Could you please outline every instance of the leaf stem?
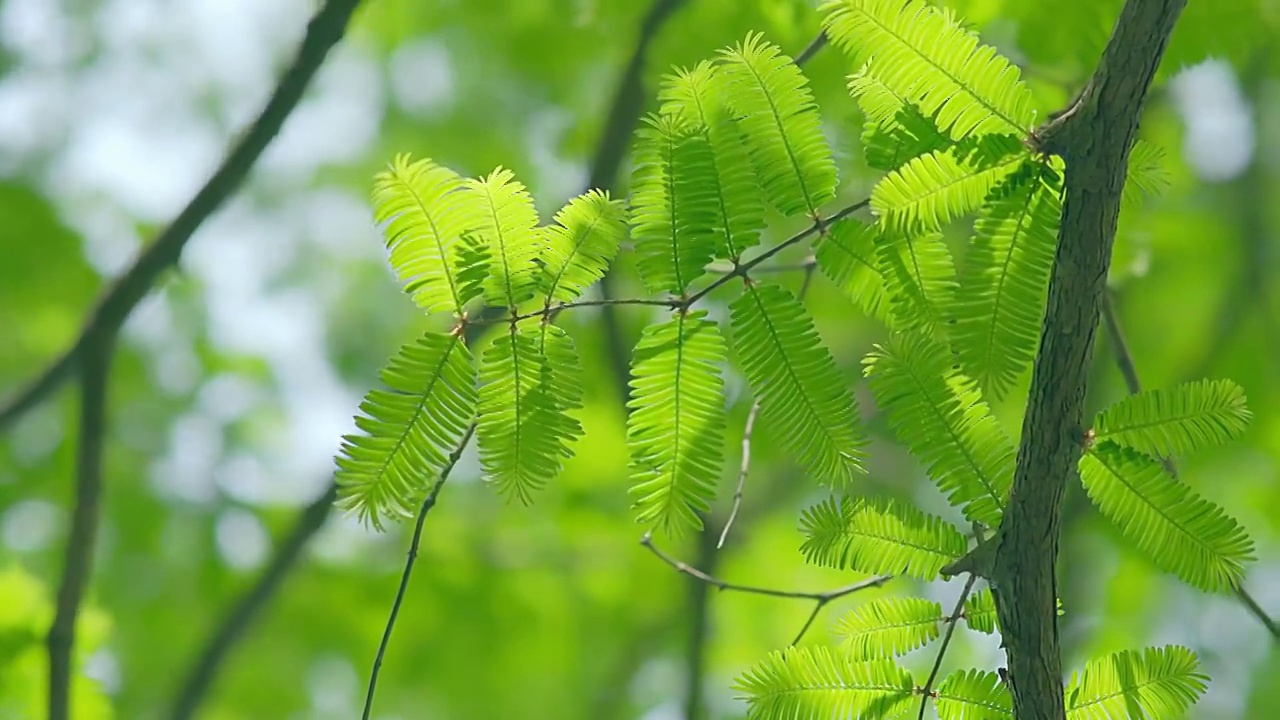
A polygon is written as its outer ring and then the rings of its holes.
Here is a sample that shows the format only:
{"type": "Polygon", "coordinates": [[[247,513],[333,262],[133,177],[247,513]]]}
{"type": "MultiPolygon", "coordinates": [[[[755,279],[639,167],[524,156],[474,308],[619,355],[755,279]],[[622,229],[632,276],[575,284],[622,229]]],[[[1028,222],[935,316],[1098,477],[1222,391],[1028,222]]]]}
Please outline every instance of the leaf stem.
{"type": "Polygon", "coordinates": [[[867,589],[881,586],[891,580],[893,576],[882,575],[827,591],[796,591],[741,584],[725,581],[699,570],[661,550],[652,542],[652,532],[648,531],[642,537],[639,543],[662,561],[680,573],[687,575],[723,591],[731,591],[779,598],[808,600],[815,602],[815,607],[799,634],[793,641],[793,645],[799,642],[812,624],[819,611],[829,603],[835,600],[867,589]]]}
{"type": "Polygon", "coordinates": [[[476,427],[474,422],[463,435],[457,447],[450,455],[438,478],[424,499],[419,510],[398,589],[374,660],[361,720],[369,720],[381,666],[404,598],[416,559],[426,516],[435,505],[441,489],[452,471],[456,466],[475,431],[476,427]]]}

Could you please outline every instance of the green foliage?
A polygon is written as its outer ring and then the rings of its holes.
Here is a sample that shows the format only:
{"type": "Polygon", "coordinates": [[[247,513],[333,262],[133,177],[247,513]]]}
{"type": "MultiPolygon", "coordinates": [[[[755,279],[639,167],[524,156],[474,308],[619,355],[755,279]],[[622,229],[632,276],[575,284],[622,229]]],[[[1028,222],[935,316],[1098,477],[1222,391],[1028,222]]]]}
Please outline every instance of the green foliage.
{"type": "Polygon", "coordinates": [[[806,538],[800,549],[809,562],[816,565],[854,570],[869,574],[901,574],[925,580],[935,579],[942,567],[956,560],[967,551],[967,543],[963,534],[943,519],[924,513],[910,505],[886,499],[845,498],[839,500],[829,499],[804,511],[801,516],[801,532],[806,538]]]}
{"type": "Polygon", "coordinates": [[[555,215],[555,224],[543,229],[541,265],[542,269],[541,289],[549,302],[568,302],[575,299],[603,276],[627,233],[623,203],[612,199],[607,192],[592,190],[572,200],[555,215]]]}
{"type": "Polygon", "coordinates": [[[975,631],[990,635],[996,631],[998,620],[993,594],[989,588],[983,588],[982,590],[972,593],[966,600],[963,611],[964,618],[969,628],[975,631]]]}
{"type": "Polygon", "coordinates": [[[703,61],[690,70],[682,70],[666,78],[659,96],[663,102],[662,113],[676,116],[701,130],[695,141],[709,144],[709,171],[696,181],[715,191],[716,209],[709,222],[724,255],[736,262],[745,251],[758,244],[764,226],[764,198],[752,167],[750,155],[728,105],[726,71],[708,61],[703,61]]]}
{"type": "Polygon", "coordinates": [[[891,231],[914,234],[937,229],[956,219],[976,211],[989,193],[1024,161],[1025,156],[1016,152],[991,163],[976,163],[962,157],[956,148],[936,150],[916,157],[884,177],[872,192],[871,207],[891,231]]]}
{"type": "Polygon", "coordinates": [[[1149,648],[1139,651],[1125,650],[1089,661],[1081,672],[1073,676],[1066,690],[1067,720],[1107,720],[1118,717],[1139,718],[1161,718],[1181,716],[1206,690],[1208,678],[1200,672],[1198,660],[1192,651],[1183,647],[1171,645],[1160,648],[1149,648]]]}
{"type": "Polygon", "coordinates": [[[822,132],[816,105],[806,79],[795,64],[775,46],[764,41],[761,35],[753,34],[733,48],[722,51],[721,58],[727,84],[725,90],[730,106],[736,113],[743,138],[748,146],[766,198],[781,214],[792,215],[803,212],[816,216],[820,207],[835,196],[837,175],[835,163],[822,132]]]}
{"type": "Polygon", "coordinates": [[[1187,487],[1168,475],[1158,461],[1144,454],[1108,441],[1097,444],[1083,456],[1080,462],[1081,479],[1090,498],[1113,523],[1159,566],[1197,587],[1210,591],[1224,590],[1235,586],[1243,577],[1245,563],[1253,560],[1253,544],[1240,526],[1217,506],[1199,497],[1187,487]]]}
{"type": "Polygon", "coordinates": [[[972,670],[957,671],[946,677],[937,688],[936,707],[939,720],[999,720],[1003,718],[1013,718],[1012,699],[1008,689],[995,672],[972,670]]]}
{"type": "Polygon", "coordinates": [[[940,233],[931,233],[912,236],[894,233],[881,236],[877,254],[877,260],[888,292],[893,313],[892,326],[903,329],[918,329],[927,333],[933,333],[943,326],[955,287],[955,272],[951,255],[940,233]]]}
{"type": "Polygon", "coordinates": [[[847,613],[835,626],[834,633],[842,638],[841,645],[851,660],[867,660],[904,654],[926,644],[938,636],[943,617],[942,606],[935,602],[911,597],[889,597],[871,601],[847,613]]]}
{"type": "Polygon", "coordinates": [[[736,350],[748,381],[761,407],[760,418],[765,426],[785,430],[782,440],[798,461],[820,480],[837,485],[848,484],[860,471],[861,441],[855,401],[842,382],[830,354],[822,345],[804,306],[787,291],[775,285],[749,283],[740,298],[732,303],[730,310],[736,350]]]}
{"type": "Polygon", "coordinates": [[[627,440],[632,452],[632,493],[639,523],[655,523],[670,532],[685,527],[702,528],[699,514],[708,510],[722,469],[725,427],[724,390],[719,368],[727,353],[716,323],[706,320],[706,312],[680,313],[667,322],[647,327],[634,353],[627,440]]]}
{"type": "Polygon", "coordinates": [[[541,238],[538,229],[538,217],[531,196],[510,171],[499,168],[486,177],[464,181],[466,189],[478,197],[476,204],[479,209],[475,224],[469,230],[488,250],[491,261],[490,273],[484,285],[486,301],[500,307],[514,307],[532,296],[539,281],[535,261],[541,249],[541,238]]]}
{"type": "Polygon", "coordinates": [[[1057,174],[1028,160],[1020,171],[1009,177],[982,209],[975,224],[973,241],[965,260],[951,312],[954,323],[950,336],[964,368],[991,397],[999,398],[1031,362],[1038,344],[1061,209],[1057,174]]]}
{"type": "Polygon", "coordinates": [[[461,237],[474,229],[481,209],[472,197],[463,191],[465,181],[454,172],[426,160],[410,161],[407,155],[398,155],[388,169],[376,176],[373,198],[376,220],[384,225],[384,233],[390,253],[389,261],[405,290],[425,312],[451,311],[459,315],[468,298],[464,296],[451,250],[461,237]]]}
{"type": "Polygon", "coordinates": [[[891,321],[890,302],[881,263],[878,257],[877,243],[880,239],[879,234],[874,228],[850,217],[834,223],[820,239],[815,254],[817,267],[870,316],[887,323],[891,321]]]}
{"type": "Polygon", "coordinates": [[[388,389],[372,389],[362,402],[356,426],[365,434],[345,436],[335,478],[341,493],[340,505],[380,529],[385,518],[411,518],[431,481],[445,465],[450,454],[476,415],[477,397],[471,354],[458,334],[427,333],[403,347],[382,372],[382,380],[388,389]]]}
{"type": "Polygon", "coordinates": [[[982,134],[1011,133],[1020,136],[1030,130],[1035,117],[1031,107],[1031,92],[1020,82],[1018,69],[989,46],[980,44],[976,35],[965,30],[939,9],[917,0],[830,0],[821,9],[827,13],[824,23],[830,38],[858,68],[874,57],[874,70],[884,84],[907,100],[916,103],[926,115],[935,118],[938,126],[956,140],[982,134]]]}
{"type": "Polygon", "coordinates": [[[1129,396],[1101,412],[1095,420],[1094,430],[1097,441],[1111,441],[1149,455],[1163,457],[1190,453],[1205,447],[1225,443],[1241,437],[1250,419],[1243,390],[1231,380],[1201,380],[1166,389],[1151,390],[1129,396]]]}
{"type": "Polygon", "coordinates": [[[896,434],[928,467],[929,474],[954,506],[961,507],[970,520],[997,527],[1012,483],[1015,446],[987,409],[973,383],[950,364],[946,350],[919,333],[896,334],[866,358],[866,373],[878,402],[887,414],[896,434]]]}
{"type": "Polygon", "coordinates": [[[640,132],[632,183],[632,234],[642,277],[651,291],[681,295],[693,280],[701,276],[718,249],[712,222],[719,210],[719,200],[714,192],[716,175],[710,146],[696,127],[672,115],[646,117],[646,126],[640,132]]]}
{"type": "Polygon", "coordinates": [[[748,718],[786,718],[790,720],[824,720],[835,717],[884,718],[898,715],[914,697],[914,685],[910,674],[890,660],[858,661],[823,647],[809,648],[792,647],[775,653],[746,673],[737,683],[737,689],[745,693],[749,706],[748,718]]]}

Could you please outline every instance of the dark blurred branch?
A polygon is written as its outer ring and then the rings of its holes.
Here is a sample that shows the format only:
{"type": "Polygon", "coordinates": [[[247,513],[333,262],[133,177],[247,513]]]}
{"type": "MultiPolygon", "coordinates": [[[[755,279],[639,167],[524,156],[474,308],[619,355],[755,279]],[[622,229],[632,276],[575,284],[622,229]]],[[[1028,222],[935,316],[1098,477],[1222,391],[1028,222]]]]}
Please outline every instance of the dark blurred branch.
{"type": "Polygon", "coordinates": [[[475,431],[474,423],[464,434],[457,447],[450,455],[439,476],[424,499],[418,513],[400,582],[375,658],[371,673],[361,720],[369,720],[381,666],[404,598],[415,562],[426,516],[435,505],[441,489],[460,459],[475,431]]]}
{"type": "Polygon", "coordinates": [[[305,90],[330,50],[342,37],[359,0],[328,0],[310,22],[294,61],[285,73],[259,116],[243,135],[214,174],[181,212],[142,253],[133,264],[104,294],[73,345],[0,409],[0,431],[62,386],[76,367],[90,358],[94,337],[117,332],[136,306],[153,289],[163,272],[175,264],[192,235],[239,187],[301,99],[305,90]]]}
{"type": "Polygon", "coordinates": [[[794,61],[797,65],[802,67],[806,64],[822,49],[828,45],[829,41],[825,33],[820,31],[818,35],[795,57],[794,61]]]}
{"type": "MultiPolygon", "coordinates": [[[[1104,301],[1104,316],[1117,364],[1121,371],[1130,394],[1137,394],[1143,390],[1121,326],[1112,306],[1112,298],[1108,291],[1104,301]]],[[[1259,620],[1277,642],[1280,642],[1280,624],[1268,615],[1242,585],[1235,585],[1233,590],[1247,610],[1259,620]]],[[[1162,458],[1163,465],[1172,477],[1177,478],[1178,470],[1173,458],[1162,458]]]]}
{"type": "Polygon", "coordinates": [[[304,548],[323,526],[330,514],[336,497],[336,485],[331,482],[324,493],[304,509],[268,564],[255,582],[226,613],[202,647],[180,688],[169,717],[173,720],[190,720],[204,699],[222,664],[231,650],[279,588],[287,574],[298,564],[304,548]]]}
{"type": "MultiPolygon", "coordinates": [[[[619,173],[629,145],[645,106],[645,93],[643,73],[650,48],[662,28],[669,19],[688,0],[655,0],[642,21],[637,40],[621,78],[605,122],[589,171],[588,188],[612,191],[616,189],[619,173]]],[[[623,380],[621,397],[625,400],[627,393],[625,381],[629,364],[629,343],[623,334],[616,309],[608,304],[602,307],[602,323],[610,365],[623,380]]],[[[599,282],[601,297],[607,301],[615,297],[614,274],[606,273],[599,282]]]]}
{"type": "Polygon", "coordinates": [[[116,337],[115,328],[96,328],[84,340],[85,359],[82,364],[79,442],[77,450],[75,498],[72,519],[56,601],[55,615],[47,636],[49,672],[48,720],[67,720],[70,716],[70,693],[75,646],[76,623],[82,601],[91,575],[97,532],[101,514],[102,460],[106,427],[107,397],[110,368],[116,337]]]}

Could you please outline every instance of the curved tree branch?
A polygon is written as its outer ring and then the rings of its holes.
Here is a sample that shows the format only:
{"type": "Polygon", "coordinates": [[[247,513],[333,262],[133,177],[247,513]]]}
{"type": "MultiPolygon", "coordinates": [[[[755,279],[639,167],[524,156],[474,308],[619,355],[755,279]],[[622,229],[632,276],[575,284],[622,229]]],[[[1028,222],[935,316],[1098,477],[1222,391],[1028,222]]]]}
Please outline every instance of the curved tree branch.
{"type": "Polygon", "coordinates": [[[330,483],[326,491],[303,510],[271,560],[250,589],[235,602],[218,624],[207,640],[182,684],[169,716],[173,720],[190,720],[204,699],[226,657],[301,558],[303,549],[323,526],[330,514],[336,497],[336,484],[330,483]]]}
{"type": "Polygon", "coordinates": [[[237,190],[301,99],[304,92],[330,50],[344,35],[350,19],[360,0],[328,0],[310,22],[296,56],[258,117],[243,135],[213,175],[180,213],[141,254],[130,268],[104,293],[75,343],[11,400],[0,408],[0,431],[57,390],[90,355],[92,339],[96,334],[116,332],[143,298],[153,289],[163,272],[177,263],[185,246],[198,228],[237,190]]]}
{"type": "Polygon", "coordinates": [[[48,688],[48,720],[66,720],[70,717],[72,674],[77,616],[91,575],[98,526],[101,514],[102,460],[106,424],[107,396],[110,368],[116,334],[112,328],[101,328],[88,335],[85,344],[87,360],[81,373],[81,401],[79,439],[76,462],[76,484],[73,514],[56,601],[55,615],[47,636],[49,677],[48,688]]]}
{"type": "Polygon", "coordinates": [[[1032,139],[1041,149],[1061,155],[1066,161],[1065,202],[1038,353],[1036,357],[1010,501],[997,537],[990,579],[1003,632],[1015,716],[1023,720],[1061,720],[1065,719],[1061,657],[1055,608],[1058,595],[1056,571],[1063,493],[1081,455],[1083,403],[1130,153],[1149,86],[1185,0],[1126,0],[1100,63],[1082,94],[1070,107],[1034,133],[1032,139]]]}

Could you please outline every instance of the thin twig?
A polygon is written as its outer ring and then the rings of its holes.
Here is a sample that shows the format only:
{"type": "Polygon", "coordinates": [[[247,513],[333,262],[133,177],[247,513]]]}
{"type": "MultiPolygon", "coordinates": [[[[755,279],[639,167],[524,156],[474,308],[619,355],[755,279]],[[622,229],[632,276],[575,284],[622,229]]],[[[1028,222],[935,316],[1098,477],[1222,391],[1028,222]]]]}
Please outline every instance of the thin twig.
{"type": "MultiPolygon", "coordinates": [[[[568,309],[588,307],[627,306],[654,306],[675,309],[680,307],[682,303],[677,299],[657,299],[606,298],[602,299],[577,301],[545,306],[537,310],[513,316],[498,316],[486,322],[516,322],[532,318],[550,316],[568,309]]],[[[469,321],[473,324],[478,321],[469,321]]]]}
{"type": "Polygon", "coordinates": [[[817,606],[793,643],[798,643],[812,623],[814,618],[825,605],[839,598],[867,589],[880,586],[891,580],[892,576],[887,575],[874,577],[860,582],[826,591],[795,591],[734,583],[722,580],[673,557],[660,549],[652,542],[652,532],[646,532],[639,543],[647,549],[666,564],[681,573],[697,579],[722,591],[731,591],[780,598],[809,600],[815,602],[817,606]]]}
{"type": "Polygon", "coordinates": [[[870,202],[869,198],[857,202],[842,209],[826,219],[818,219],[814,223],[761,254],[740,265],[732,272],[722,275],[705,287],[684,300],[682,306],[686,308],[691,307],[712,292],[731,281],[734,277],[746,277],[749,272],[784,250],[801,242],[816,233],[825,233],[829,225],[868,206],[870,202]]]}
{"type": "Polygon", "coordinates": [[[22,414],[39,404],[67,380],[76,366],[88,359],[91,337],[104,331],[116,332],[140,301],[153,289],[162,273],[177,262],[186,244],[198,228],[237,190],[299,102],[305,90],[330,50],[343,36],[359,0],[328,0],[308,24],[306,34],[292,64],[281,78],[273,94],[258,117],[227,156],[223,163],[177,217],[161,233],[102,297],[75,343],[14,398],[0,410],[0,430],[4,429],[22,414]]]}
{"type": "Polygon", "coordinates": [[[424,499],[418,513],[400,582],[375,658],[372,668],[361,720],[369,720],[381,666],[404,598],[415,562],[426,516],[435,505],[441,489],[452,471],[456,466],[475,431],[473,423],[463,435],[456,449],[451,453],[438,478],[424,499]]]}
{"type": "MultiPolygon", "coordinates": [[[[1104,295],[1103,315],[1117,364],[1124,378],[1129,394],[1139,394],[1143,389],[1121,325],[1115,312],[1111,293],[1109,289],[1104,295]]],[[[1256,617],[1270,633],[1275,641],[1280,642],[1280,624],[1267,613],[1247,591],[1242,584],[1234,584],[1233,590],[1248,612],[1256,617]]],[[[1172,477],[1178,478],[1178,469],[1173,457],[1160,458],[1162,463],[1172,477]]]]}
{"type": "Polygon", "coordinates": [[[760,400],[754,400],[746,418],[741,446],[741,460],[736,488],[732,500],[731,509],[716,545],[717,549],[722,548],[729,532],[739,514],[743,498],[745,483],[750,470],[751,460],[752,439],[754,428],[760,409],[760,400]]]}
{"type": "Polygon", "coordinates": [[[934,696],[933,684],[936,680],[959,619],[963,616],[964,606],[979,576],[971,573],[968,578],[958,599],[952,614],[946,619],[947,627],[930,673],[925,684],[921,689],[922,699],[918,719],[923,720],[929,700],[934,696]]]}
{"type": "Polygon", "coordinates": [[[303,555],[303,549],[324,525],[333,508],[337,492],[336,484],[330,483],[326,491],[303,510],[269,563],[252,586],[226,613],[204,644],[178,693],[169,717],[173,720],[190,720],[206,696],[222,664],[235,644],[239,640],[303,555]]]}
{"type": "Polygon", "coordinates": [[[76,623],[82,601],[91,576],[98,527],[101,515],[102,461],[106,425],[108,381],[116,336],[113,328],[102,328],[89,335],[85,345],[87,354],[81,370],[81,396],[79,441],[77,450],[75,502],[56,602],[55,614],[47,636],[49,678],[48,691],[48,720],[66,720],[70,717],[72,676],[76,623]]]}
{"type": "MultiPolygon", "coordinates": [[[[720,534],[716,549],[723,548],[729,532],[739,514],[743,498],[745,485],[750,470],[752,442],[754,428],[760,409],[760,404],[758,400],[752,403],[745,423],[743,437],[741,445],[741,460],[736,488],[732,500],[730,513],[720,534]]],[[[803,301],[809,289],[815,267],[815,264],[807,264],[802,267],[805,273],[798,295],[798,299],[803,301]]]]}

